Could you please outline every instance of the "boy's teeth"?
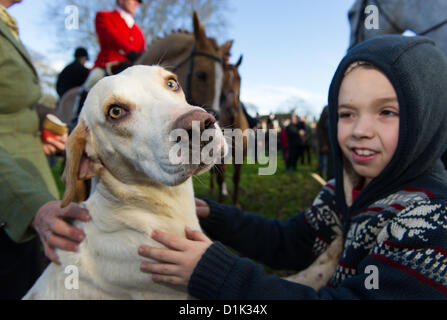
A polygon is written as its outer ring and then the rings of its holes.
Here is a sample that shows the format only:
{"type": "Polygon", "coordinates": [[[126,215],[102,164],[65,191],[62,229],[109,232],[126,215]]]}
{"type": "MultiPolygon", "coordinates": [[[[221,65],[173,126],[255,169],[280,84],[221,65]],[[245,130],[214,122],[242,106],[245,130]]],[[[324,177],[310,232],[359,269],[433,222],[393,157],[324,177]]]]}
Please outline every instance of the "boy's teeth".
{"type": "Polygon", "coordinates": [[[375,152],[369,150],[359,149],[354,149],[355,153],[362,156],[369,156],[374,154],[375,152]]]}

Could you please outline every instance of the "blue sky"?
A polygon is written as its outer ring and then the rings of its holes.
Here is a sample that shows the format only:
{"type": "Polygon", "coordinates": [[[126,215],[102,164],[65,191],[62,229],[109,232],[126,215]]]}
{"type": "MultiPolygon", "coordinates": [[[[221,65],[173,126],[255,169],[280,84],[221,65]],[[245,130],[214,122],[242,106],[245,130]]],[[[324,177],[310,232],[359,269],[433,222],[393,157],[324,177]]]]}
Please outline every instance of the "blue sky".
{"type": "MultiPolygon", "coordinates": [[[[261,114],[279,111],[290,111],[293,100],[302,99],[313,114],[318,115],[326,102],[329,85],[336,68],[347,49],[349,40],[349,28],[347,12],[355,0],[284,0],[280,1],[266,0],[230,0],[230,7],[234,10],[227,15],[228,23],[227,37],[234,40],[232,52],[232,62],[236,62],[240,54],[245,55],[240,70],[242,81],[241,100],[247,103],[255,104],[261,114]]],[[[24,0],[21,4],[14,5],[9,11],[18,20],[20,36],[25,45],[52,59],[56,68],[60,69],[72,59],[72,49],[55,50],[52,46],[52,36],[42,25],[41,15],[45,2],[55,0],[24,0]]],[[[63,7],[60,14],[64,14],[63,7]]]]}

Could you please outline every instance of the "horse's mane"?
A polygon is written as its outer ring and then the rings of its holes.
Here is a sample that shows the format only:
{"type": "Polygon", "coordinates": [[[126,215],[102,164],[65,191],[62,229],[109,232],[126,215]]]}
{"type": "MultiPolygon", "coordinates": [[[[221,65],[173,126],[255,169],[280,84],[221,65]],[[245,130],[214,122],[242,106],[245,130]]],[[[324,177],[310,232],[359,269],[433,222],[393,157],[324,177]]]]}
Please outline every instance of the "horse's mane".
{"type": "MultiPolygon", "coordinates": [[[[171,61],[176,58],[183,55],[187,52],[191,51],[195,43],[195,38],[192,32],[181,29],[171,31],[171,33],[161,38],[154,38],[152,42],[148,47],[145,53],[141,58],[139,62],[141,64],[161,64],[167,61],[171,61]]],[[[216,52],[219,48],[217,41],[213,38],[207,38],[208,42],[216,52]]]]}
{"type": "Polygon", "coordinates": [[[182,55],[186,51],[190,51],[194,45],[195,41],[193,34],[183,31],[177,30],[179,31],[174,31],[167,35],[162,38],[155,38],[152,42],[148,47],[145,54],[141,58],[143,64],[159,64],[164,61],[168,61],[175,57],[182,55]]]}

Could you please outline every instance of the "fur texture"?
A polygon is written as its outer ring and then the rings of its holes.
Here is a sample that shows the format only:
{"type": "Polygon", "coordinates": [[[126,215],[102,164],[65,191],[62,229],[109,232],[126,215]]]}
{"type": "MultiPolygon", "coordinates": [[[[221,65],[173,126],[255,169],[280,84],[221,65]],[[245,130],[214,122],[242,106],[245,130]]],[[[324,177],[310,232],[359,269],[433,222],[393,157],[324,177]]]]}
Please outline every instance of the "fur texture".
{"type": "MultiPolygon", "coordinates": [[[[95,85],[90,92],[81,113],[79,123],[68,139],[67,146],[67,162],[63,178],[67,186],[63,201],[64,207],[73,199],[77,182],[82,178],[93,177],[91,196],[81,205],[89,210],[92,220],[87,223],[75,221],[74,225],[83,229],[87,237],[80,245],[77,253],[58,250],[62,266],[51,263],[24,298],[31,299],[187,299],[186,289],[152,282],[151,276],[138,270],[140,263],[144,259],[137,254],[138,245],[162,246],[150,238],[152,231],[156,229],[183,236],[185,226],[195,229],[201,229],[196,214],[191,176],[208,170],[212,164],[184,164],[174,165],[169,162],[169,150],[175,142],[170,141],[169,135],[178,118],[190,113],[193,121],[195,113],[204,117],[204,110],[187,104],[182,89],[174,90],[167,84],[168,80],[176,79],[175,75],[158,66],[134,66],[117,75],[104,78],[95,85]],[[79,273],[79,288],[70,290],[65,287],[71,273],[65,273],[67,266],[75,266],[79,273]],[[126,115],[119,119],[112,119],[109,113],[112,106],[119,106],[126,115]]],[[[228,148],[217,125],[213,125],[220,150],[224,153],[228,148]]],[[[216,152],[214,161],[222,155],[216,152]]]]}

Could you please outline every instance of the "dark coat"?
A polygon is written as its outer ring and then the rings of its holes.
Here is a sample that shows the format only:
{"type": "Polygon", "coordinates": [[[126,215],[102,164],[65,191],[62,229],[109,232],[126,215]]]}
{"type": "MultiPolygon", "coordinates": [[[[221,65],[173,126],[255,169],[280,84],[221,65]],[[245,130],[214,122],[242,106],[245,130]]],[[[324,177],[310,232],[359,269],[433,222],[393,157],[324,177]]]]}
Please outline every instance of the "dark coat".
{"type": "Polygon", "coordinates": [[[77,60],[75,60],[70,64],[65,67],[59,75],[57,80],[56,87],[57,92],[60,98],[64,93],[73,88],[80,86],[84,83],[87,78],[89,73],[89,69],[88,69],[77,60]]]}

